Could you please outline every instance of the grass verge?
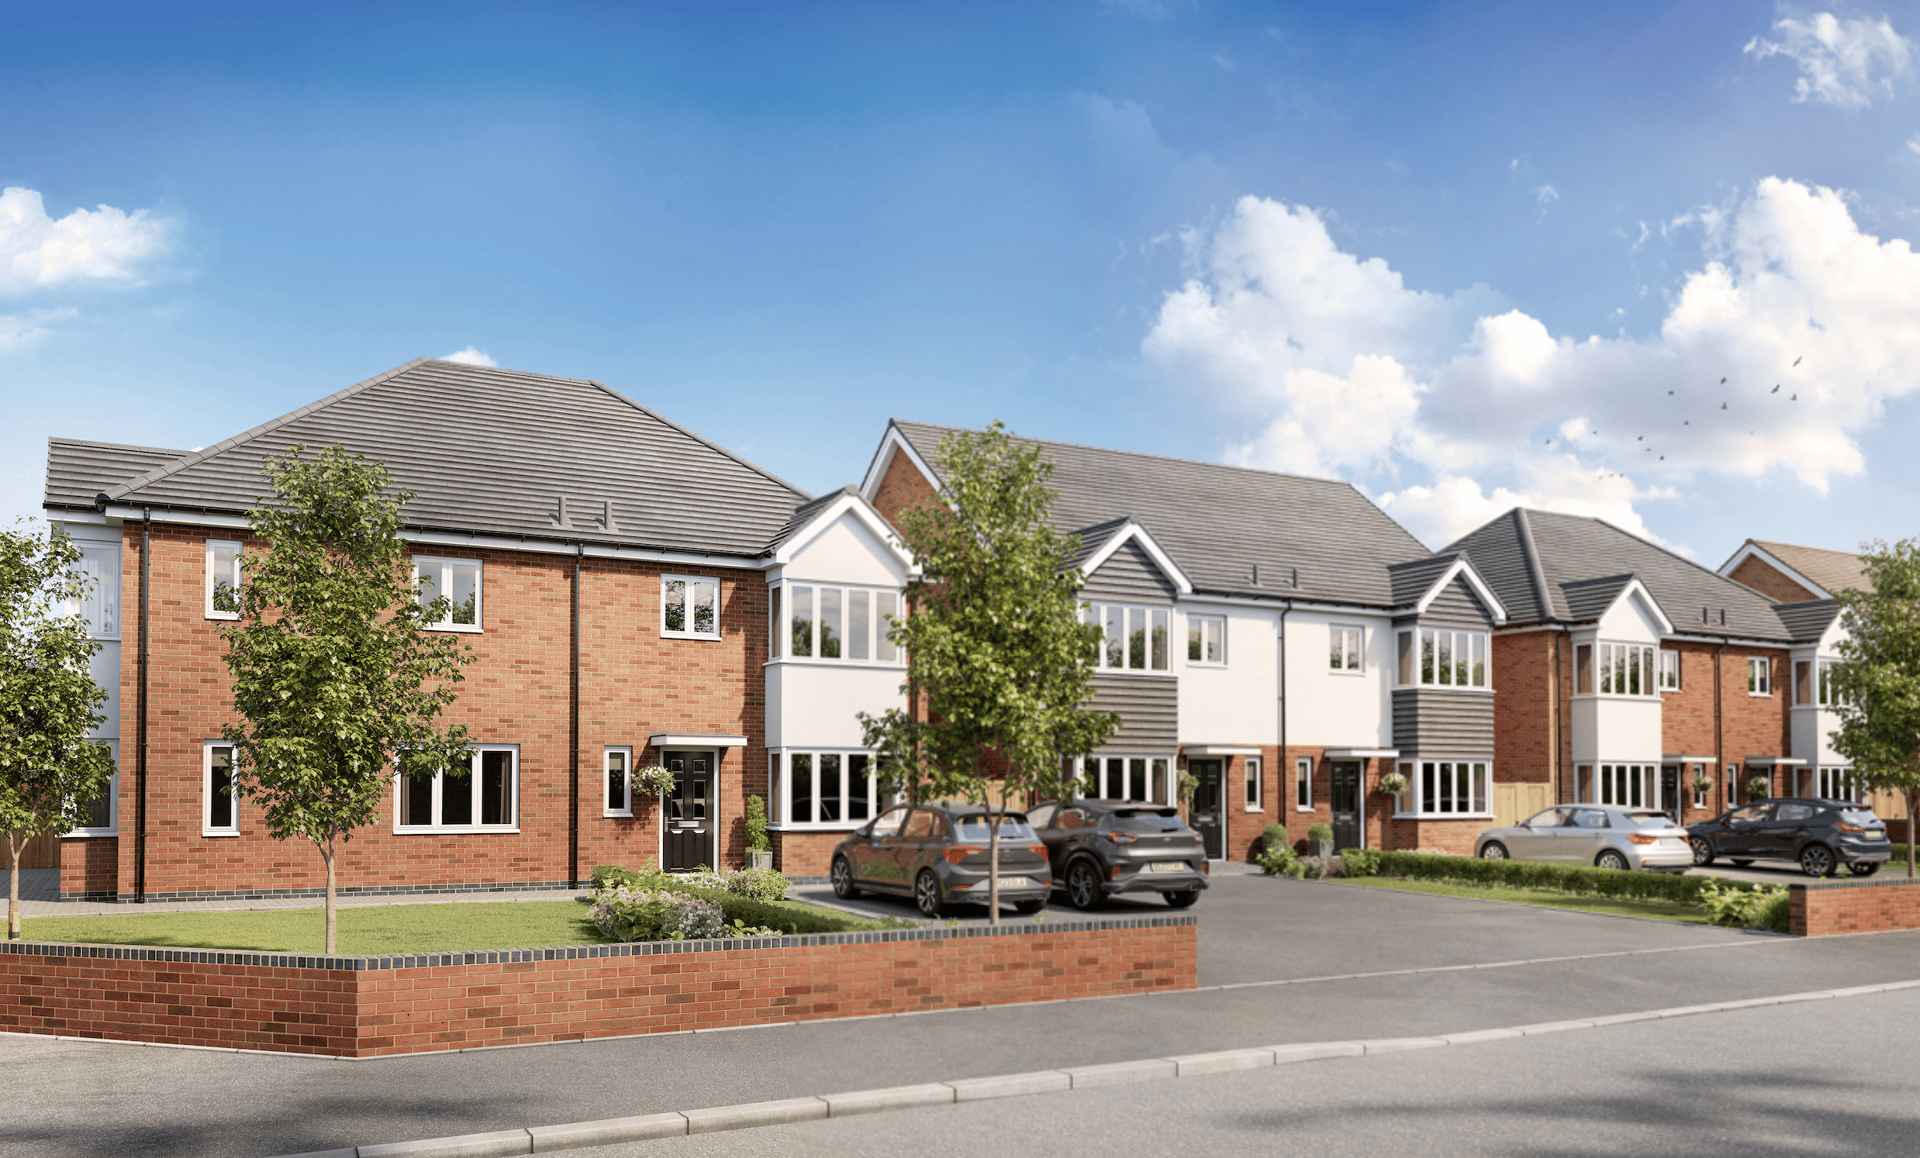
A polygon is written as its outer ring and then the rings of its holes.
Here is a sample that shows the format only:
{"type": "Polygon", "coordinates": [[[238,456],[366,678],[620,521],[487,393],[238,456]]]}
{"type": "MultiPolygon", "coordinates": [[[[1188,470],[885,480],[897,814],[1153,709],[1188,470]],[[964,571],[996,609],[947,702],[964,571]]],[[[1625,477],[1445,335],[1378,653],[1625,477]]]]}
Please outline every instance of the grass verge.
{"type": "MultiPolygon", "coordinates": [[[[589,919],[589,907],[574,900],[458,903],[348,907],[338,909],[337,942],[340,954],[372,956],[429,952],[468,951],[607,943],[589,919]]],[[[271,952],[321,953],[324,943],[324,909],[307,909],[30,918],[23,921],[23,936],[29,940],[271,952]]],[[[853,931],[881,928],[881,923],[798,902],[780,902],[781,909],[804,910],[826,931],[853,931]]]]}
{"type": "Polygon", "coordinates": [[[1382,877],[1337,878],[1329,883],[1425,894],[1495,901],[1600,914],[1639,917],[1689,924],[1709,924],[1708,915],[1703,909],[1671,902],[1609,898],[1503,887],[1484,887],[1382,877]]]}

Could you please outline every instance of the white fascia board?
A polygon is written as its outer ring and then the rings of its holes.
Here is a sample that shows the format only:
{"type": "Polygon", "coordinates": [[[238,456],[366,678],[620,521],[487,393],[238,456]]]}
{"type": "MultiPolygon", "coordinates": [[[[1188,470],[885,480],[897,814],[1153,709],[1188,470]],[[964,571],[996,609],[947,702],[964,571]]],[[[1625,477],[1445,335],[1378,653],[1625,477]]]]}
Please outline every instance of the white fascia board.
{"type": "Polygon", "coordinates": [[[1395,759],[1400,756],[1400,751],[1396,748],[1358,747],[1329,747],[1324,749],[1323,754],[1327,759],[1347,760],[1352,759],[1372,759],[1376,758],[1395,759]]]}
{"type": "Polygon", "coordinates": [[[887,523],[864,497],[856,494],[842,496],[814,516],[779,549],[767,565],[782,566],[792,562],[799,550],[821,534],[842,514],[851,513],[872,533],[881,540],[908,571],[917,569],[914,558],[887,523]]]}
{"type": "Polygon", "coordinates": [[[1210,743],[1200,743],[1194,744],[1182,743],[1178,746],[1183,754],[1202,756],[1260,756],[1264,750],[1258,746],[1210,743]]]}
{"type": "Polygon", "coordinates": [[[894,425],[889,424],[886,434],[872,462],[860,488],[861,494],[870,502],[874,499],[879,485],[891,463],[894,453],[905,453],[936,492],[941,484],[939,476],[911,445],[894,425]]]}
{"type": "Polygon", "coordinates": [[[106,515],[95,511],[61,509],[56,511],[49,507],[42,516],[50,524],[72,523],[78,525],[108,525],[117,524],[119,520],[110,518],[106,515]]]}
{"type": "Polygon", "coordinates": [[[652,733],[649,738],[649,745],[658,748],[680,747],[689,748],[730,748],[745,747],[748,742],[747,736],[735,734],[663,733],[652,733]]]}
{"type": "Polygon", "coordinates": [[[1708,755],[1663,754],[1662,763],[1690,764],[1695,763],[1714,764],[1718,762],[1718,756],[1708,755]]]}
{"type": "MultiPolygon", "coordinates": [[[[1674,634],[1675,626],[1657,601],[1636,575],[1632,577],[1608,607],[1607,612],[1618,606],[1628,597],[1636,595],[1641,599],[1642,604],[1652,612],[1656,618],[1663,638],[1674,634]]],[[[1600,617],[1604,619],[1606,612],[1600,617]]]]}
{"type": "Polygon", "coordinates": [[[143,516],[150,509],[155,513],[154,521],[174,525],[202,526],[223,529],[251,529],[251,521],[243,515],[232,515],[201,511],[184,511],[168,508],[148,508],[141,506],[109,505],[104,510],[105,518],[136,522],[144,521],[143,516]]]}
{"type": "Polygon", "coordinates": [[[1715,645],[1753,647],[1777,650],[1789,650],[1792,645],[1790,641],[1756,639],[1743,637],[1694,635],[1677,632],[1663,635],[1663,641],[1691,642],[1715,645]]]}
{"type": "Polygon", "coordinates": [[[1180,605],[1239,607],[1278,612],[1307,611],[1334,614],[1352,618],[1369,616],[1391,620],[1397,612],[1409,609],[1393,609],[1375,605],[1346,604],[1300,600],[1284,596],[1262,598],[1201,593],[1182,596],[1179,601],[1180,605]]]}
{"type": "Polygon", "coordinates": [[[1789,566],[1775,556],[1749,541],[1720,569],[1719,574],[1731,579],[1733,571],[1747,559],[1756,557],[1802,586],[1816,593],[1816,598],[1824,599],[1835,598],[1834,594],[1789,566]]]}
{"type": "Polygon", "coordinates": [[[1192,582],[1142,526],[1130,518],[1120,530],[1111,535],[1103,545],[1079,567],[1083,577],[1089,577],[1115,553],[1121,545],[1129,541],[1138,541],[1163,573],[1173,580],[1177,590],[1183,597],[1193,592],[1192,582]]]}
{"type": "Polygon", "coordinates": [[[1414,608],[1414,614],[1424,614],[1442,591],[1457,577],[1464,577],[1486,605],[1492,610],[1496,627],[1507,621],[1507,610],[1463,554],[1432,584],[1414,608]]]}

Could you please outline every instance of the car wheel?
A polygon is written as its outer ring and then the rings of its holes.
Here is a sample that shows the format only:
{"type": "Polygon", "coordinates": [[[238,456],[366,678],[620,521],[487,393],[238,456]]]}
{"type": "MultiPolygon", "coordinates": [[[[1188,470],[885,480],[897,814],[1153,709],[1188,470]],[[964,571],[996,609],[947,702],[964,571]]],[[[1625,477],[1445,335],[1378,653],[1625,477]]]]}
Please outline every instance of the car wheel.
{"type": "Polygon", "coordinates": [[[1484,859],[1495,860],[1504,860],[1509,859],[1509,852],[1503,844],[1497,841],[1490,841],[1480,849],[1479,856],[1484,859]]]}
{"type": "Polygon", "coordinates": [[[1882,867],[1880,862],[1859,862],[1848,865],[1849,873],[1856,878],[1865,878],[1873,875],[1882,867]]]}
{"type": "Polygon", "coordinates": [[[1631,867],[1625,856],[1616,850],[1608,849],[1598,854],[1594,863],[1597,868],[1615,870],[1626,870],[1631,867]]]}
{"type": "Polygon", "coordinates": [[[1730,862],[1737,867],[1745,868],[1753,863],[1752,858],[1730,858],[1730,862]]]}
{"type": "Polygon", "coordinates": [[[1164,893],[1164,899],[1168,905],[1177,909],[1184,909],[1195,904],[1200,894],[1198,889],[1185,891],[1164,893]]]}
{"type": "Polygon", "coordinates": [[[850,864],[845,857],[836,857],[831,865],[830,874],[831,885],[836,896],[842,899],[854,899],[860,895],[860,889],[854,885],[850,864]]]}
{"type": "Polygon", "coordinates": [[[1085,860],[1078,860],[1070,866],[1067,874],[1066,889],[1069,902],[1074,908],[1083,911],[1092,911],[1101,907],[1105,900],[1099,876],[1093,864],[1085,860]]]}
{"type": "Polygon", "coordinates": [[[1019,915],[1032,915],[1041,911],[1045,904],[1044,900],[1029,900],[1017,902],[1012,906],[1019,915]]]}
{"type": "Polygon", "coordinates": [[[1833,874],[1835,867],[1835,859],[1831,850],[1821,844],[1811,844],[1803,848],[1799,856],[1799,862],[1804,873],[1810,877],[1823,878],[1833,874]]]}
{"type": "Polygon", "coordinates": [[[915,882],[914,897],[916,906],[921,913],[930,919],[938,919],[944,912],[944,898],[940,883],[936,875],[930,870],[922,870],[915,882]]]}
{"type": "Polygon", "coordinates": [[[1715,855],[1709,841],[1702,837],[1695,837],[1690,840],[1694,866],[1705,867],[1710,866],[1714,863],[1715,855]]]}

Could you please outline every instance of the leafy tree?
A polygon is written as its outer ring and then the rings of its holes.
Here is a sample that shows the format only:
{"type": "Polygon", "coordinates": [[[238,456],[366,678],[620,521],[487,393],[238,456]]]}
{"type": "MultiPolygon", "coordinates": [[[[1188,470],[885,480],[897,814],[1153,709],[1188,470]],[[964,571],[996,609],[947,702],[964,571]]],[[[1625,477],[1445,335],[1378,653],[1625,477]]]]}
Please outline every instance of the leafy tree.
{"type": "Polygon", "coordinates": [[[1090,695],[1101,630],[1083,622],[1076,596],[1078,538],[1057,534],[1047,520],[1055,494],[1046,485],[1052,470],[1037,446],[1021,445],[997,422],[983,432],[959,432],[942,440],[940,499],[902,512],[897,524],[923,570],[907,590],[911,614],[891,621],[889,637],[907,652],[909,708],[860,717],[881,776],[914,799],[957,797],[985,806],[989,815],[990,919],[998,923],[1000,829],[1009,796],[1028,794],[1065,795],[1074,783],[1067,761],[1099,747],[1119,725],[1118,715],[1081,708],[1090,695]]]}
{"type": "Polygon", "coordinates": [[[88,663],[98,646],[89,636],[85,618],[65,608],[85,596],[91,580],[76,570],[81,550],[56,527],[44,540],[24,529],[0,531],[0,829],[5,829],[12,866],[9,873],[8,938],[20,939],[19,860],[28,840],[43,833],[68,831],[83,824],[91,802],[107,790],[114,768],[109,747],[87,736],[105,720],[98,710],[108,694],[92,680],[88,663]]]}
{"type": "Polygon", "coordinates": [[[425,779],[468,759],[466,730],[436,727],[473,655],[450,636],[422,630],[455,610],[444,595],[423,606],[406,544],[399,538],[400,506],[413,495],[393,489],[385,466],[331,446],[309,460],[298,445],[263,468],[276,493],[248,515],[266,551],[248,560],[239,597],[242,619],[223,631],[239,723],[222,727],[223,738],[234,746],[233,791],[261,802],[270,836],[312,840],[326,865],[325,952],[336,951],[336,846],[376,819],[393,771],[425,779]]]}
{"type": "Polygon", "coordinates": [[[1909,539],[1888,545],[1878,540],[1865,545],[1862,559],[1871,588],[1841,592],[1842,623],[1849,637],[1838,644],[1842,660],[1833,666],[1831,679],[1841,725],[1832,739],[1834,749],[1851,760],[1861,781],[1875,791],[1898,791],[1904,796],[1908,819],[1908,876],[1915,876],[1914,828],[1920,817],[1920,541],[1909,539]]]}

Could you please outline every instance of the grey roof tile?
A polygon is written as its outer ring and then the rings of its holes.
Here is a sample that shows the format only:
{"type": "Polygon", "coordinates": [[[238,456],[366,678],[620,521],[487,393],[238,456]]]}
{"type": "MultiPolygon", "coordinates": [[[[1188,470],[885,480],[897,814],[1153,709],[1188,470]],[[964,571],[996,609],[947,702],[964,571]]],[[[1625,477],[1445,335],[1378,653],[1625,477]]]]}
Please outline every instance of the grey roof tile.
{"type": "Polygon", "coordinates": [[[1841,611],[1840,604],[1834,599],[1825,599],[1789,604],[1775,604],[1776,613],[1785,625],[1796,642],[1805,643],[1817,642],[1841,611]]]}
{"type": "Polygon", "coordinates": [[[1457,552],[1451,552],[1388,566],[1394,604],[1402,607],[1415,604],[1428,593],[1439,578],[1461,555],[1457,552]]]}
{"type": "Polygon", "coordinates": [[[1625,588],[1638,577],[1630,573],[1561,583],[1559,589],[1570,619],[1577,621],[1597,619],[1611,607],[1625,588]]]}
{"type": "Polygon", "coordinates": [[[152,470],[184,456],[190,452],[56,437],[50,438],[43,506],[57,509],[94,509],[99,494],[118,483],[152,470]]]}

